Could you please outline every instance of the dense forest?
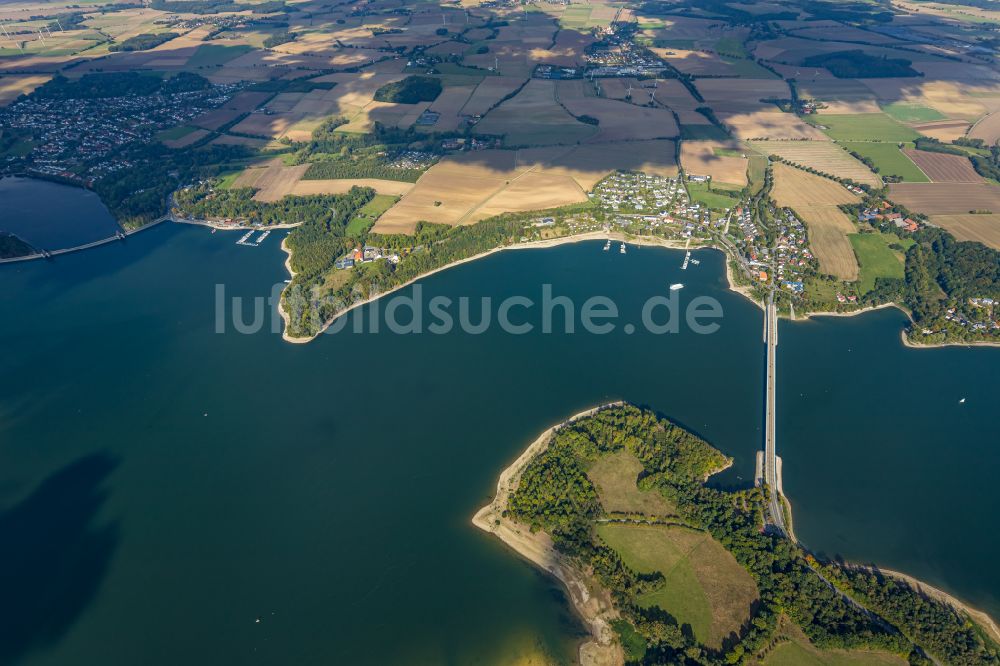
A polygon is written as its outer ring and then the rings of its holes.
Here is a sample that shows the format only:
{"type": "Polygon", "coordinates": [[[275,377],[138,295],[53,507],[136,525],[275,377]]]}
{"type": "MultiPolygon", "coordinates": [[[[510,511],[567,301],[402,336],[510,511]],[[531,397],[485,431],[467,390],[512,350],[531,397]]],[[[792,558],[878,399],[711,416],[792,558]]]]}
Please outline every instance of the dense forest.
{"type": "Polygon", "coordinates": [[[35,97],[57,99],[87,99],[132,96],[144,96],[156,93],[173,93],[204,90],[212,86],[208,80],[197,74],[186,72],[179,72],[172,77],[166,79],[150,74],[141,74],[137,72],[116,72],[108,73],[86,74],[74,81],[59,74],[31,94],[35,97]]]}
{"type": "Polygon", "coordinates": [[[16,236],[6,232],[0,231],[0,259],[19,257],[29,255],[35,252],[34,248],[16,236]]]}
{"type": "Polygon", "coordinates": [[[899,58],[876,57],[868,54],[861,50],[850,50],[827,53],[806,57],[801,64],[807,67],[826,67],[836,78],[879,78],[902,77],[920,77],[920,73],[912,68],[910,60],[899,58]]]}
{"type": "Polygon", "coordinates": [[[125,52],[149,50],[169,41],[179,36],[179,33],[171,32],[163,33],[145,33],[133,36],[119,43],[109,46],[108,50],[112,52],[125,52]]]}
{"type": "Polygon", "coordinates": [[[374,97],[374,101],[410,104],[434,101],[440,94],[442,90],[442,84],[440,79],[426,76],[413,75],[399,81],[387,84],[376,91],[374,97]]]}
{"type": "Polygon", "coordinates": [[[336,129],[347,122],[345,118],[334,118],[326,121],[314,131],[310,141],[300,145],[294,157],[297,164],[311,163],[303,179],[370,178],[415,182],[426,169],[393,168],[387,161],[387,157],[403,150],[416,141],[425,140],[426,136],[419,135],[413,129],[399,130],[376,123],[372,133],[364,134],[337,132],[336,129]]]}
{"type": "Polygon", "coordinates": [[[887,650],[910,658],[911,663],[927,663],[924,652],[948,658],[950,663],[997,664],[996,647],[968,628],[966,620],[941,603],[923,598],[907,585],[878,578],[861,581],[860,574],[831,563],[821,565],[786,538],[762,529],[766,497],[763,489],[724,491],[704,486],[705,478],[728,463],[724,456],[701,439],[677,425],[628,405],[608,408],[558,429],[546,450],[530,462],[508,504],[508,516],[549,534],[559,550],[591,569],[611,594],[626,624],[615,627],[629,641],[634,664],[744,664],[773,639],[781,614],[793,620],[816,646],[823,648],[869,648],[887,650]],[[707,649],[678,627],[676,620],[660,608],[640,608],[635,602],[636,596],[661,584],[656,576],[636,574],[595,533],[593,520],[602,514],[598,493],[586,474],[586,467],[600,456],[624,449],[635,455],[643,465],[639,487],[659,491],[679,510],[680,518],[693,528],[704,530],[723,545],[754,578],[761,601],[739,639],[721,654],[707,649]],[[870,603],[877,616],[860,608],[827,582],[832,575],[858,598],[870,603]],[[639,638],[645,649],[635,649],[639,638]]]}

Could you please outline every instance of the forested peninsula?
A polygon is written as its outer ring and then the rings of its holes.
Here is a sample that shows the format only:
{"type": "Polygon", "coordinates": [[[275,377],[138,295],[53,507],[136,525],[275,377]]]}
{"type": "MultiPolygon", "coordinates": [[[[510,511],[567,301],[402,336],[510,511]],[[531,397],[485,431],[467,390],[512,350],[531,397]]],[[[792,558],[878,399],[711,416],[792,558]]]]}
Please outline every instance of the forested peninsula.
{"type": "Polygon", "coordinates": [[[827,663],[832,657],[845,664],[1000,664],[1000,648],[993,637],[962,608],[926,595],[908,583],[870,568],[819,559],[765,523],[768,487],[722,490],[706,486],[707,479],[732,461],[696,435],[655,413],[619,402],[590,410],[546,432],[501,476],[495,501],[478,512],[473,522],[562,580],[592,636],[580,651],[581,663],[678,664],[746,664],[827,663]]]}

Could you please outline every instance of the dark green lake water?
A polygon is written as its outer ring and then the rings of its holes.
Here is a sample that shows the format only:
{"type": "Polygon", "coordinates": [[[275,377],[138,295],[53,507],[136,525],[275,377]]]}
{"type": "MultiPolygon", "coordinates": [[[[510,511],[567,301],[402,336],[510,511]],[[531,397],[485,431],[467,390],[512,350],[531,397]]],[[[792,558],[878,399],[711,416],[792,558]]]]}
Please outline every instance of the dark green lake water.
{"type": "MultiPolygon", "coordinates": [[[[272,334],[215,333],[215,284],[232,296],[265,296],[284,279],[278,233],[258,248],[237,247],[234,235],[166,224],[121,242],[46,263],[0,266],[0,574],[6,598],[0,613],[0,664],[504,664],[538,652],[569,661],[578,629],[556,585],[468,522],[493,493],[497,474],[544,428],[595,403],[621,398],[652,407],[702,435],[737,461],[720,483],[748,483],[761,439],[763,380],[762,312],[725,288],[721,253],[700,251],[701,266],[680,272],[681,252],[649,248],[603,253],[600,242],[496,255],[425,279],[423,296],[539,296],[543,282],[579,303],[593,295],[609,295],[632,322],[644,300],[683,279],[682,304],[701,294],[716,297],[726,313],[716,334],[506,334],[494,328],[482,334],[414,335],[337,333],[306,345],[291,345],[272,334]]],[[[997,548],[993,514],[1000,492],[988,476],[999,460],[994,415],[1000,357],[998,350],[904,350],[898,342],[900,314],[885,310],[862,318],[783,325],[780,339],[779,444],[800,537],[813,547],[906,570],[995,611],[1000,581],[987,560],[997,548]]]]}

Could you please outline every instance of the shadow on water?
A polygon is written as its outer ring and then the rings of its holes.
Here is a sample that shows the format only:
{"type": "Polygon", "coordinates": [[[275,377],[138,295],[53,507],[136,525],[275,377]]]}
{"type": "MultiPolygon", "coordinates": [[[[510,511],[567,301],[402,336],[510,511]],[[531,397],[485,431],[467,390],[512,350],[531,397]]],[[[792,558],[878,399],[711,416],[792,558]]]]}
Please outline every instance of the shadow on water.
{"type": "Polygon", "coordinates": [[[24,500],[0,513],[0,587],[3,591],[3,602],[0,606],[0,664],[14,664],[31,651],[55,645],[92,601],[107,571],[119,538],[118,524],[94,525],[94,521],[107,497],[102,485],[118,464],[118,459],[106,454],[94,454],[79,459],[47,478],[24,500]]]}

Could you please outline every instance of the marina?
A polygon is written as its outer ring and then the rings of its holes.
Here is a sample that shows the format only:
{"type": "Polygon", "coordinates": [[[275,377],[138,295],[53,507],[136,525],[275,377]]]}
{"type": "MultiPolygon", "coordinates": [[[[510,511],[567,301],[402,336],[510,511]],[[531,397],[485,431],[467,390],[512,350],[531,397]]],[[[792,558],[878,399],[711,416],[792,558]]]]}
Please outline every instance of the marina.
{"type": "Polygon", "coordinates": [[[263,230],[256,239],[250,239],[256,231],[254,230],[250,230],[241,237],[235,244],[252,247],[257,247],[268,237],[272,230],[263,230]]]}

